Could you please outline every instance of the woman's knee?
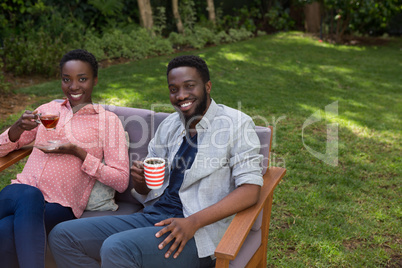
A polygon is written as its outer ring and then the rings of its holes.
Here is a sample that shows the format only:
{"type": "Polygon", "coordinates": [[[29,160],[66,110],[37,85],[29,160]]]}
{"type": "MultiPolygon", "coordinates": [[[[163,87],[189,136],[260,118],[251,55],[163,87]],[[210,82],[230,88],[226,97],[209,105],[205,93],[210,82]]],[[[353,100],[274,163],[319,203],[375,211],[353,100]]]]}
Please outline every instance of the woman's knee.
{"type": "Polygon", "coordinates": [[[43,202],[44,204],[44,197],[41,191],[37,188],[32,186],[20,184],[22,185],[20,193],[21,197],[27,200],[28,201],[39,202],[43,202]]]}
{"type": "Polygon", "coordinates": [[[43,210],[45,204],[44,197],[41,191],[37,188],[29,185],[21,184],[12,184],[5,187],[1,192],[1,197],[0,201],[7,205],[9,209],[13,214],[17,209],[22,209],[30,211],[37,209],[43,210]]]}

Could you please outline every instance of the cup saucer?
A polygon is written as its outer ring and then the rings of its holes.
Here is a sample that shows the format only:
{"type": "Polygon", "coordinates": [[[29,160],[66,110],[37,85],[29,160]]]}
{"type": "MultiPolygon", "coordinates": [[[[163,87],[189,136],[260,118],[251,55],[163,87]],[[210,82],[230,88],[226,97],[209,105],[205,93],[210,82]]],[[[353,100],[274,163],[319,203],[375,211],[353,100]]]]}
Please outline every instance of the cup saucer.
{"type": "Polygon", "coordinates": [[[68,144],[70,142],[62,141],[50,141],[46,143],[42,143],[36,144],[33,146],[39,149],[50,150],[54,150],[61,146],[68,144]]]}

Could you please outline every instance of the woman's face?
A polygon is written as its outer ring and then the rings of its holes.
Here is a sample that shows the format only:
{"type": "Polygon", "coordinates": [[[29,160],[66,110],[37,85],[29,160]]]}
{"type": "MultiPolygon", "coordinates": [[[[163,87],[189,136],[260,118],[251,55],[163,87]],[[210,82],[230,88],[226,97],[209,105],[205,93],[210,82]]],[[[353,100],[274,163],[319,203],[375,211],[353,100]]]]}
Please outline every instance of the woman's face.
{"type": "Polygon", "coordinates": [[[73,107],[84,104],[93,103],[91,98],[93,87],[97,84],[98,78],[93,76],[93,72],[91,66],[88,62],[84,62],[79,60],[70,60],[65,63],[61,70],[62,85],[62,89],[69,101],[72,108],[73,107]]]}

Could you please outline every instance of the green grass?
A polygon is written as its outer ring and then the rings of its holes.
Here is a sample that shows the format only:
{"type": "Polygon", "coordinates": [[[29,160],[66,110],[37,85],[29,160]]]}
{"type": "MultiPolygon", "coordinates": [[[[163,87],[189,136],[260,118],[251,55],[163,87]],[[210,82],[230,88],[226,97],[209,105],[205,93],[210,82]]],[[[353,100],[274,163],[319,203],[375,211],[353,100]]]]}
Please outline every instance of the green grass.
{"type": "MultiPolygon", "coordinates": [[[[357,47],[326,44],[294,32],[260,37],[244,42],[208,48],[194,52],[206,59],[211,71],[212,96],[216,101],[241,110],[253,116],[258,125],[275,125],[272,165],[287,167],[287,174],[275,191],[268,249],[268,267],[398,267],[401,263],[401,240],[402,220],[401,201],[402,81],[402,39],[397,39],[383,47],[357,47]],[[318,153],[325,154],[328,124],[338,124],[338,165],[332,166],[315,157],[307,150],[307,146],[318,153]],[[303,125],[309,117],[317,111],[323,116],[322,120],[303,129],[303,125]],[[338,113],[325,114],[325,107],[337,101],[338,113]]],[[[170,111],[165,71],[167,63],[174,55],[170,55],[114,66],[100,70],[99,83],[94,91],[94,99],[98,102],[151,109],[156,104],[157,110],[170,111]]],[[[60,81],[54,81],[22,89],[17,92],[41,97],[41,103],[61,96],[60,81]]],[[[0,181],[8,181],[22,167],[18,167],[6,175],[0,175],[0,181]]],[[[2,127],[13,121],[15,117],[3,122],[2,127]]]]}

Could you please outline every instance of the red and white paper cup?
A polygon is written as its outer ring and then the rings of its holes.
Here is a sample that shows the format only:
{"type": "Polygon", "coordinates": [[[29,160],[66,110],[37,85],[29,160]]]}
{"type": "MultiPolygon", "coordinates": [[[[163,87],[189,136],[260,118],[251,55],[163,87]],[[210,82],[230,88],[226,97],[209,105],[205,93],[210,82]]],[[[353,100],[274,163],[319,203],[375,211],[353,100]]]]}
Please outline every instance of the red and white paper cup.
{"type": "Polygon", "coordinates": [[[148,188],[151,189],[158,189],[162,187],[164,181],[165,169],[165,160],[162,158],[152,157],[144,160],[144,174],[146,183],[148,188]]]}

